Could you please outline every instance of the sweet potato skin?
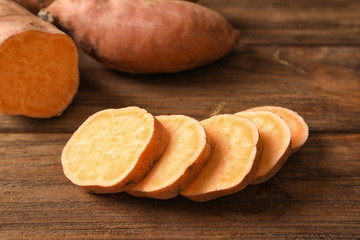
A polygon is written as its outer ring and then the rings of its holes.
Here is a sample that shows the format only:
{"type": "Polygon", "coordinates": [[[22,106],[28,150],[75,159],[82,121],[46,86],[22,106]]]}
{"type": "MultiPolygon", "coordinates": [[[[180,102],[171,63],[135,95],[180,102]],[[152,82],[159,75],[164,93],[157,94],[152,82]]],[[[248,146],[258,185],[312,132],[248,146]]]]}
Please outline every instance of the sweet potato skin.
{"type": "Polygon", "coordinates": [[[38,14],[45,19],[52,19],[54,23],[74,38],[78,46],[107,66],[117,70],[133,73],[149,73],[176,72],[204,65],[221,58],[231,50],[238,40],[239,32],[230,25],[225,18],[214,11],[194,3],[186,1],[152,0],[124,0],[120,1],[114,0],[105,1],[87,0],[57,0],[38,14]]]}
{"type": "Polygon", "coordinates": [[[55,0],[11,0],[19,4],[27,9],[33,13],[36,14],[40,11],[39,10],[43,8],[48,6],[48,5],[54,1],[55,0]]]}
{"type": "MultiPolygon", "coordinates": [[[[77,49],[71,38],[54,26],[40,19],[21,6],[14,2],[6,0],[0,0],[0,24],[1,28],[0,35],[0,47],[2,47],[12,38],[14,38],[21,34],[28,33],[38,33],[38,32],[46,34],[60,36],[65,39],[68,39],[67,43],[71,50],[74,64],[71,69],[72,69],[73,73],[72,77],[67,80],[73,79],[67,90],[61,89],[63,98],[58,101],[56,100],[58,104],[55,108],[51,109],[50,108],[43,111],[39,111],[31,109],[31,106],[27,106],[27,109],[12,109],[4,103],[4,96],[0,96],[0,110],[11,115],[22,115],[35,118],[47,118],[63,114],[62,113],[72,101],[77,91],[79,83],[79,76],[77,62],[78,64],[78,58],[77,49]]],[[[49,105],[44,98],[43,104],[44,106],[49,105]]],[[[0,88],[2,83],[4,82],[0,82],[0,88]]]]}
{"type": "Polygon", "coordinates": [[[54,34],[65,34],[59,30],[55,27],[48,23],[36,17],[28,11],[19,5],[11,1],[7,0],[0,0],[0,24],[1,28],[0,35],[0,44],[9,38],[15,35],[25,31],[39,31],[54,34]]]}

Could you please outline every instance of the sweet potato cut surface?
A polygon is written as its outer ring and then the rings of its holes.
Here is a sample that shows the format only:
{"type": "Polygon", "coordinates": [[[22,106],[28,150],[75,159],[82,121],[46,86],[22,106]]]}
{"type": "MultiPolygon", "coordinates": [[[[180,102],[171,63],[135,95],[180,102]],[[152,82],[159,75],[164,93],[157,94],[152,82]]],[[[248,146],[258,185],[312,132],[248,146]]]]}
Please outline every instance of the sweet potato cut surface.
{"type": "Polygon", "coordinates": [[[113,193],[123,191],[138,183],[143,179],[160,156],[164,150],[168,142],[168,136],[166,131],[162,124],[149,113],[142,109],[135,107],[129,107],[121,109],[110,109],[101,111],[89,117],[72,136],[64,148],[62,153],[61,160],[64,172],[67,178],[77,185],[96,193],[113,193]]]}
{"type": "Polygon", "coordinates": [[[263,144],[263,151],[261,159],[259,168],[254,179],[252,180],[251,184],[257,184],[265,181],[272,177],[280,168],[285,162],[290,154],[291,150],[291,132],[289,127],[286,122],[282,118],[275,114],[271,112],[265,111],[256,111],[252,112],[241,112],[234,114],[237,116],[243,117],[248,119],[255,123],[259,130],[261,139],[263,144]]]}
{"type": "Polygon", "coordinates": [[[240,33],[230,25],[225,18],[216,12],[197,4],[186,1],[152,0],[110,0],[106,1],[88,0],[57,0],[38,13],[42,18],[51,21],[73,37],[78,46],[107,66],[111,68],[127,72],[136,73],[176,72],[207,64],[220,58],[229,52],[237,42],[240,33]]]}
{"type": "Polygon", "coordinates": [[[211,150],[210,143],[208,142],[206,133],[200,122],[192,118],[182,115],[164,115],[156,117],[163,125],[169,134],[170,140],[165,151],[158,162],[154,166],[148,175],[137,185],[126,191],[131,195],[143,197],[149,197],[161,199],[168,199],[176,196],[192,183],[195,178],[199,173],[210,155],[211,150]]]}
{"type": "Polygon", "coordinates": [[[275,106],[261,106],[253,108],[246,110],[247,111],[269,111],[274,113],[278,115],[286,121],[290,128],[291,132],[291,144],[292,148],[291,150],[291,154],[295,153],[298,150],[303,146],[307,139],[309,134],[309,127],[301,116],[295,112],[289,109],[281,107],[275,106]]]}
{"type": "Polygon", "coordinates": [[[205,201],[236,192],[246,187],[253,178],[257,170],[262,149],[259,133],[254,123],[247,119],[234,116],[234,115],[225,114],[215,116],[202,121],[201,122],[208,134],[213,145],[211,156],[198,176],[190,186],[180,194],[195,201],[205,201]]]}
{"type": "Polygon", "coordinates": [[[72,39],[50,24],[41,20],[16,3],[4,0],[0,0],[0,80],[0,110],[8,114],[43,118],[60,115],[71,102],[77,91],[79,81],[77,49],[72,39]]]}

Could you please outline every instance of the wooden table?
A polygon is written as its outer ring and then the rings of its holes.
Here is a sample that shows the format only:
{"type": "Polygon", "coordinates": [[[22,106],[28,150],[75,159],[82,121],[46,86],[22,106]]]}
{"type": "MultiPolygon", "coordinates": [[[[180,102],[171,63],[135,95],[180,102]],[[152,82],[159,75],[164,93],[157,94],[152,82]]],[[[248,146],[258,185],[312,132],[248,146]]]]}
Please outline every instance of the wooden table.
{"type": "Polygon", "coordinates": [[[176,74],[138,76],[112,71],[81,53],[80,58],[81,85],[74,101],[62,117],[42,120],[0,115],[0,239],[145,239],[178,239],[199,238],[204,239],[273,238],[360,239],[360,0],[204,0],[199,3],[220,12],[236,27],[242,31],[240,42],[230,54],[221,60],[207,66],[176,74]],[[72,184],[64,177],[60,162],[60,153],[74,130],[90,115],[101,109],[126,107],[130,105],[140,106],[155,114],[186,114],[200,120],[218,113],[232,113],[259,105],[278,105],[295,110],[305,118],[310,128],[310,136],[305,146],[289,159],[277,175],[263,184],[250,186],[241,192],[204,203],[196,203],[181,197],[165,201],[133,197],[124,193],[107,195],[87,194],[72,184]]]}

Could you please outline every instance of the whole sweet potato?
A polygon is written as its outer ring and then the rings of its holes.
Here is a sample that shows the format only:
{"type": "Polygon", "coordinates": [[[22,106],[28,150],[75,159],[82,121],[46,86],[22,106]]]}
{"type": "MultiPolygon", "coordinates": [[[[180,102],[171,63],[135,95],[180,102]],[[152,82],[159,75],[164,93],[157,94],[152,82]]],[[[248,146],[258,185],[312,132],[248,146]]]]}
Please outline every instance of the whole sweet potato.
{"type": "Polygon", "coordinates": [[[86,0],[57,0],[41,11],[39,16],[54,23],[70,35],[83,50],[97,59],[108,67],[126,72],[139,73],[176,72],[207,64],[222,57],[230,51],[236,43],[240,33],[231,26],[225,18],[216,12],[197,4],[186,1],[152,0],[110,0],[106,1],[86,0]]]}
{"type": "Polygon", "coordinates": [[[48,6],[50,3],[54,1],[55,0],[11,0],[13,1],[28,9],[30,11],[35,14],[37,14],[39,11],[41,9],[48,6]]]}

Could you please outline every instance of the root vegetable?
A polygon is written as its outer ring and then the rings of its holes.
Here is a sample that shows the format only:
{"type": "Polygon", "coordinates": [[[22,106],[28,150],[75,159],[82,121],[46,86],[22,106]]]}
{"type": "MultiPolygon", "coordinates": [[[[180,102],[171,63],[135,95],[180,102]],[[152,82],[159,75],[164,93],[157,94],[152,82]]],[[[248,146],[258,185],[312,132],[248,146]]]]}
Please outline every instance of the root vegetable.
{"type": "Polygon", "coordinates": [[[75,184],[93,192],[100,193],[114,193],[126,190],[137,184],[145,177],[164,150],[168,142],[168,136],[166,131],[162,124],[149,113],[142,109],[135,107],[129,107],[121,109],[110,109],[101,111],[89,117],[79,128],[70,139],[67,143],[62,152],[61,161],[65,175],[69,179],[75,184]]]}
{"type": "Polygon", "coordinates": [[[291,150],[291,154],[295,153],[297,151],[303,146],[307,139],[309,134],[309,127],[301,116],[295,112],[289,109],[281,107],[273,106],[261,106],[253,108],[246,110],[247,111],[269,111],[274,113],[278,115],[286,121],[290,128],[291,132],[291,144],[292,148],[291,150]]]}
{"type": "Polygon", "coordinates": [[[154,166],[145,179],[135,186],[126,191],[133,196],[156,198],[161,199],[168,199],[176,196],[192,183],[195,178],[199,173],[210,155],[211,149],[206,133],[200,122],[192,118],[182,115],[164,115],[156,117],[163,125],[169,134],[170,140],[163,154],[158,162],[154,166]]]}
{"type": "Polygon", "coordinates": [[[48,6],[50,3],[54,1],[55,0],[11,0],[19,4],[27,9],[33,13],[36,14],[40,11],[39,10],[43,8],[48,6]]]}
{"type": "Polygon", "coordinates": [[[231,50],[238,40],[239,32],[230,25],[225,18],[216,12],[197,4],[186,1],[152,0],[110,0],[106,1],[86,0],[57,0],[39,13],[42,18],[51,21],[73,37],[78,46],[110,68],[132,73],[151,73],[176,72],[204,65],[214,61],[224,56],[231,50]]]}
{"type": "Polygon", "coordinates": [[[0,0],[0,27],[1,25],[0,37],[0,110],[8,114],[15,115],[22,115],[39,118],[45,118],[60,115],[71,102],[77,91],[79,82],[77,49],[72,39],[50,24],[41,20],[16,3],[5,0],[0,0]]]}
{"type": "Polygon", "coordinates": [[[289,156],[291,151],[291,132],[289,127],[286,122],[282,118],[275,114],[271,112],[265,111],[248,111],[246,112],[241,112],[234,114],[237,116],[243,117],[248,119],[255,123],[260,133],[260,137],[262,141],[263,145],[263,152],[261,158],[260,165],[255,177],[250,184],[257,184],[265,181],[269,179],[276,174],[276,173],[281,167],[285,162],[289,156]]]}
{"type": "Polygon", "coordinates": [[[195,201],[205,201],[236,192],[247,186],[250,181],[254,178],[258,167],[262,150],[261,146],[261,142],[258,131],[254,123],[247,119],[228,114],[218,115],[202,121],[201,122],[208,134],[213,145],[212,153],[208,161],[199,175],[191,185],[180,194],[195,201]]]}

